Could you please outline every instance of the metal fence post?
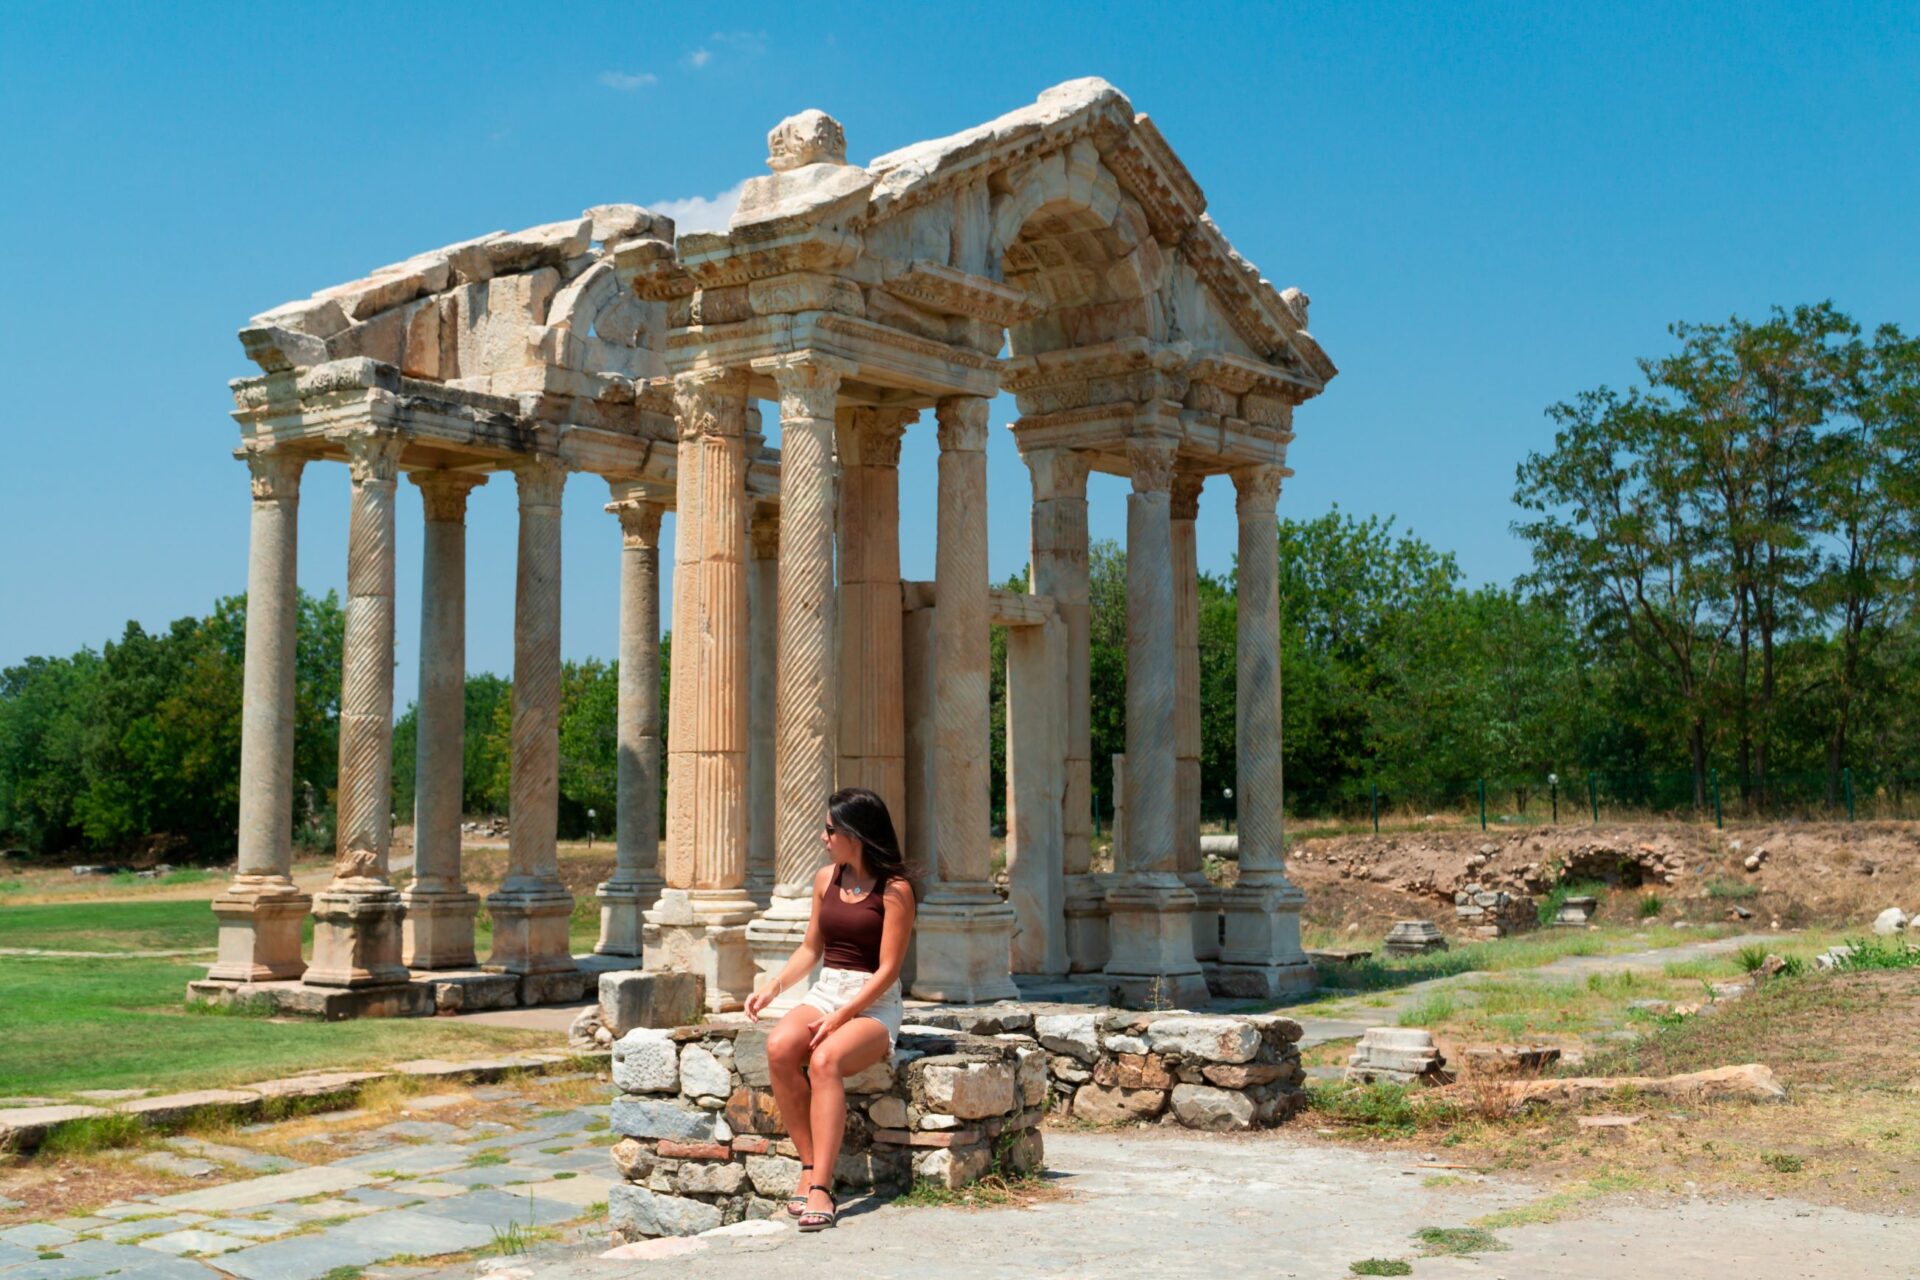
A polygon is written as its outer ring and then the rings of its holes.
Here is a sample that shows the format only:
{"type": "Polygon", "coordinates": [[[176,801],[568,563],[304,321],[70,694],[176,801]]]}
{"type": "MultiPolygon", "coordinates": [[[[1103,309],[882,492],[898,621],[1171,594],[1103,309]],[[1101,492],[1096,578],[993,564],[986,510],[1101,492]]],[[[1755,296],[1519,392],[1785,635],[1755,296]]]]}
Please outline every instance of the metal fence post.
{"type": "Polygon", "coordinates": [[[1849,823],[1855,822],[1855,807],[1853,787],[1850,767],[1845,767],[1843,771],[1843,783],[1847,813],[1849,823]]]}
{"type": "Polygon", "coordinates": [[[1485,780],[1482,778],[1477,780],[1477,785],[1481,827],[1484,832],[1487,826],[1485,790],[1485,780]]]}
{"type": "Polygon", "coordinates": [[[1593,821],[1596,826],[1598,822],[1597,787],[1597,779],[1595,771],[1589,771],[1588,779],[1590,800],[1593,821]]]}

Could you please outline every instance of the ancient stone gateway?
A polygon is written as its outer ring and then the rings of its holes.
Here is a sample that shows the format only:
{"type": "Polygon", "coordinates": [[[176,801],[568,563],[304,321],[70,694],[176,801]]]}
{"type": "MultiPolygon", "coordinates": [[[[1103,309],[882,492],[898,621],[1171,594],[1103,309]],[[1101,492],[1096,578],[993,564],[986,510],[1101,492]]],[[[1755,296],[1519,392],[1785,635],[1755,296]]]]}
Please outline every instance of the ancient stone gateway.
{"type": "Polygon", "coordinates": [[[898,816],[922,903],[910,988],[918,997],[968,1003],[1015,996],[1014,972],[1087,974],[1122,1002],[1194,1006],[1216,993],[1271,996],[1310,982],[1297,931],[1300,896],[1283,873],[1275,514],[1295,410],[1336,372],[1308,331],[1306,295],[1272,288],[1207,218],[1203,193],[1155,127],[1110,84],[1067,83],[991,123],[852,166],[840,124],[817,110],[790,117],[769,134],[769,174],[750,180],[726,232],[685,234],[636,205],[598,206],[575,219],[450,245],[256,317],[240,335],[260,374],[233,384],[254,495],[238,875],[216,903],[221,951],[198,995],[248,996],[333,1015],[578,998],[595,964],[699,971],[714,1011],[735,1007],[803,931],[822,797],[837,784],[874,787],[898,816]],[[555,862],[561,502],[574,472],[606,480],[625,547],[621,580],[618,864],[605,885],[597,959],[568,954],[569,896],[555,862]],[[459,851],[465,495],[505,471],[519,494],[509,875],[489,901],[494,951],[480,966],[459,851]],[[336,880],[310,902],[290,880],[294,556],[300,476],[316,461],[346,461],[353,481],[336,880]],[[1239,518],[1238,885],[1220,893],[1200,873],[1195,511],[1206,476],[1230,476],[1239,518]],[[1112,874],[1091,864],[1087,477],[1090,469],[1128,476],[1126,840],[1112,874]],[[396,483],[403,471],[425,498],[415,882],[402,894],[388,884],[396,483]],[[1031,596],[989,589],[985,477],[989,399],[1016,394],[1015,438],[1033,476],[1031,596]],[[939,440],[936,580],[900,579],[899,442],[929,410],[939,440]],[[989,630],[1011,626],[1009,898],[991,884],[987,757],[989,630]],[[663,512],[674,512],[672,702],[665,718],[666,838],[657,844],[659,536],[663,512]],[[781,449],[763,444],[757,399],[779,402],[781,449]],[[311,963],[298,944],[308,910],[316,922],[311,963]]]}

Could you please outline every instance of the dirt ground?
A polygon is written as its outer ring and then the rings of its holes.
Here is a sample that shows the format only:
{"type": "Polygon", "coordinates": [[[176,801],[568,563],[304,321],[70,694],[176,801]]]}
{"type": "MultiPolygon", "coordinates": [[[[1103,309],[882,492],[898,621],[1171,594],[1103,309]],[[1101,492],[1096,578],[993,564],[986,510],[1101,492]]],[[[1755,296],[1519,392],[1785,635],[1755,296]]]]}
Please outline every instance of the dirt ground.
{"type": "Polygon", "coordinates": [[[1648,893],[1660,898],[1662,920],[1725,921],[1745,909],[1754,925],[1867,924],[1888,905],[1920,912],[1920,824],[1904,822],[1758,824],[1717,830],[1710,824],[1567,825],[1512,831],[1466,829],[1412,830],[1301,840],[1289,848],[1288,873],[1306,894],[1306,922],[1322,928],[1376,934],[1407,915],[1426,916],[1453,933],[1453,893],[1470,883],[1539,896],[1561,881],[1598,881],[1636,892],[1607,894],[1602,917],[1631,923],[1648,893]],[[1760,859],[1756,871],[1744,867],[1750,856],[1760,859]]]}

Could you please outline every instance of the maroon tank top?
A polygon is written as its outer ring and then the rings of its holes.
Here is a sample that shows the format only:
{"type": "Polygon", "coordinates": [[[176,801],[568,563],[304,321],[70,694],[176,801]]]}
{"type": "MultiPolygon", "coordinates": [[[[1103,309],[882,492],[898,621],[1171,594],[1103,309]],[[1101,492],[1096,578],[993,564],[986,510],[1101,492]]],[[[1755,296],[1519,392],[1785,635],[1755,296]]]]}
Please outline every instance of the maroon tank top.
{"type": "Polygon", "coordinates": [[[819,918],[824,945],[823,963],[825,967],[871,973],[878,971],[884,922],[884,898],[879,885],[856,902],[843,901],[840,887],[841,876],[846,868],[838,867],[821,897],[819,918]]]}

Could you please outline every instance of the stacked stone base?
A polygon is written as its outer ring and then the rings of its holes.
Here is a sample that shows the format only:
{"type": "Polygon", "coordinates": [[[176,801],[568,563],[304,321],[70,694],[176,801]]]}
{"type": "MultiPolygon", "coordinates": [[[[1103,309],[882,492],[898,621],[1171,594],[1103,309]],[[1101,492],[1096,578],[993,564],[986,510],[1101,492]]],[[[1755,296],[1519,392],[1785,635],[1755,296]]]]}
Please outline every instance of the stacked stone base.
{"type": "MultiPolygon", "coordinates": [[[[771,1217],[797,1188],[801,1166],[771,1092],[765,1044],[767,1028],[707,1024],[667,1030],[630,1031],[613,1046],[613,1074],[621,1093],[612,1106],[612,1125],[621,1138],[611,1153],[622,1180],[609,1193],[609,1225],[625,1241],[695,1233],[750,1218],[771,1217]]],[[[955,1190],[993,1173],[1017,1174],[1040,1167],[1044,1146],[1038,1129],[1049,1093],[1045,1053],[1029,1041],[950,1033],[927,1027],[903,1034],[892,1059],[846,1080],[849,1114],[843,1148],[831,1180],[837,1188],[898,1192],[921,1180],[955,1190]]]]}
{"type": "Polygon", "coordinates": [[[1359,1040],[1346,1068],[1345,1079],[1367,1084],[1381,1083],[1438,1085],[1452,1083],[1455,1076],[1446,1070],[1446,1061],[1429,1032],[1421,1029],[1377,1027],[1367,1030],[1359,1040]]]}
{"type": "Polygon", "coordinates": [[[370,1017],[414,1017],[534,1006],[577,1003],[589,998],[601,974],[617,965],[630,968],[638,963],[634,958],[592,956],[580,958],[577,970],[522,975],[488,969],[413,972],[406,981],[359,987],[329,987],[289,981],[243,983],[206,979],[190,981],[187,993],[189,1002],[267,1009],[273,1016],[295,1016],[334,1020],[370,1017]]]}
{"type": "Polygon", "coordinates": [[[1468,884],[1454,895],[1457,932],[1472,940],[1489,941],[1533,930],[1538,926],[1538,911],[1533,898],[1524,894],[1517,895],[1478,884],[1468,884]]]}

